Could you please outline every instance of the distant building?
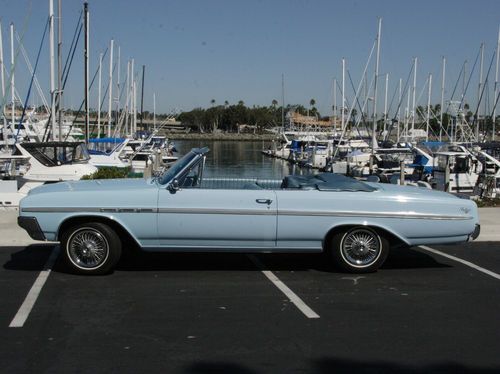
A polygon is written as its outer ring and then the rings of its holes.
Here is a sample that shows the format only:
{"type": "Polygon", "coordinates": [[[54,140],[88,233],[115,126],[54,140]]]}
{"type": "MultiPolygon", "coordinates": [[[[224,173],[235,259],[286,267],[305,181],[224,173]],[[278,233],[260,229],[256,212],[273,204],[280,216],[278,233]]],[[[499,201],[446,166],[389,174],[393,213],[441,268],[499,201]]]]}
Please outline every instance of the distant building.
{"type": "Polygon", "coordinates": [[[309,116],[303,115],[297,112],[290,111],[287,115],[287,118],[291,128],[315,128],[323,130],[335,129],[339,123],[339,120],[332,117],[328,117],[328,119],[323,118],[319,118],[315,116],[309,116]]]}

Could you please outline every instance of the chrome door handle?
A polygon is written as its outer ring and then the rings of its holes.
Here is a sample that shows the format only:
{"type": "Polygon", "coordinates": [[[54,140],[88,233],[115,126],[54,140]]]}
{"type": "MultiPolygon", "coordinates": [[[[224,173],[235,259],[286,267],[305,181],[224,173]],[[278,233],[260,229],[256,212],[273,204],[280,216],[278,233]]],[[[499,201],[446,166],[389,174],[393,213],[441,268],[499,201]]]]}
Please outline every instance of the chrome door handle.
{"type": "Polygon", "coordinates": [[[271,199],[256,199],[256,202],[260,204],[265,204],[269,205],[273,202],[272,201],[271,199]]]}

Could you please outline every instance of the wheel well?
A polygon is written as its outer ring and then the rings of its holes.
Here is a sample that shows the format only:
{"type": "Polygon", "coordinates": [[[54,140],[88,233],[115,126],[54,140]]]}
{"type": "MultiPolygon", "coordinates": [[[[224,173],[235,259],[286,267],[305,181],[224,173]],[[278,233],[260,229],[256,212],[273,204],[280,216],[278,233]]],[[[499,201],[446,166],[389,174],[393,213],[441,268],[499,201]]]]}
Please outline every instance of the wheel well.
{"type": "Polygon", "coordinates": [[[127,250],[135,250],[140,247],[138,243],[122,225],[115,221],[106,217],[94,216],[80,216],[69,218],[62,223],[59,228],[58,232],[57,239],[60,240],[63,233],[68,229],[73,226],[86,223],[93,222],[102,223],[107,225],[115,231],[118,235],[121,241],[122,245],[122,249],[127,250]],[[131,249],[131,242],[134,245],[131,249]]]}
{"type": "Polygon", "coordinates": [[[323,242],[323,250],[327,252],[329,244],[330,243],[334,235],[342,231],[361,226],[369,228],[375,231],[380,235],[387,239],[391,248],[401,246],[407,246],[407,244],[401,239],[389,231],[385,229],[376,226],[364,225],[342,225],[332,228],[327,234],[323,242]]]}

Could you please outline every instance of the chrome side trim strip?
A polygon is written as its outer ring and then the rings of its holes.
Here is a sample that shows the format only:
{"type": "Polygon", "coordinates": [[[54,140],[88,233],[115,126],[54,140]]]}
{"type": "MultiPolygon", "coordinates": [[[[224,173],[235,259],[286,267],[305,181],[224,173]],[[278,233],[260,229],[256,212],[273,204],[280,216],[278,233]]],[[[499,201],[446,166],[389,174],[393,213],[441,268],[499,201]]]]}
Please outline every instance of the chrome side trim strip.
{"type": "Polygon", "coordinates": [[[100,213],[157,213],[159,209],[155,208],[108,208],[86,207],[41,207],[37,208],[22,208],[20,212],[29,212],[48,213],[46,212],[54,213],[77,212],[100,213]]]}
{"type": "Polygon", "coordinates": [[[216,214],[239,215],[269,215],[276,216],[276,210],[250,209],[223,209],[201,208],[159,208],[158,211],[159,213],[180,214],[216,214]]]}
{"type": "Polygon", "coordinates": [[[37,212],[41,213],[50,212],[70,212],[115,213],[154,213],[177,214],[205,214],[250,215],[260,215],[267,216],[271,215],[286,216],[330,217],[380,218],[409,219],[444,220],[472,220],[472,216],[449,215],[427,214],[412,212],[369,212],[363,211],[359,212],[353,211],[340,211],[336,212],[316,211],[280,210],[276,213],[273,209],[268,210],[258,209],[223,209],[201,208],[109,208],[87,207],[40,207],[38,208],[23,208],[21,212],[37,212]]]}
{"type": "Polygon", "coordinates": [[[22,213],[23,212],[39,212],[37,213],[54,212],[99,212],[101,208],[80,207],[82,208],[76,207],[43,207],[31,208],[27,207],[29,208],[24,208],[20,209],[22,213]]]}
{"type": "Polygon", "coordinates": [[[336,217],[355,217],[362,218],[360,217],[373,218],[385,218],[408,219],[418,219],[441,220],[469,220],[474,218],[470,216],[448,215],[426,214],[411,212],[369,212],[341,211],[335,212],[313,211],[306,211],[308,212],[289,210],[278,210],[278,216],[303,216],[336,217]]]}

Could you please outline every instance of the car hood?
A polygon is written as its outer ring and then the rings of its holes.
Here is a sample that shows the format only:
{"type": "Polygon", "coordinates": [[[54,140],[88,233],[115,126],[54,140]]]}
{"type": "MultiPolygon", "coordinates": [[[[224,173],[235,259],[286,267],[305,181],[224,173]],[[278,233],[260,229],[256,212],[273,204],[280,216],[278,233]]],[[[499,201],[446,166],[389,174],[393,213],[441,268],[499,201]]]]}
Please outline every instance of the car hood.
{"type": "Polygon", "coordinates": [[[65,192],[75,191],[76,192],[90,191],[133,190],[140,188],[156,187],[155,183],[152,182],[152,179],[146,179],[139,178],[137,179],[117,179],[95,180],[67,181],[42,185],[30,191],[30,195],[42,193],[65,192]]]}

